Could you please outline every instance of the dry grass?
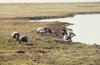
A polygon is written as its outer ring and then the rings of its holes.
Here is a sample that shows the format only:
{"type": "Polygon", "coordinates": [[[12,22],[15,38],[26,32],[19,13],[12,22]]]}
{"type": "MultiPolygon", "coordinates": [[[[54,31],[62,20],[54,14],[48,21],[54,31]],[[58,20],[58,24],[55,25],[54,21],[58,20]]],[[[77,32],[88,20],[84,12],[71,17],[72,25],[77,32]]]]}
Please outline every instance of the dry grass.
{"type": "Polygon", "coordinates": [[[40,37],[34,32],[29,32],[33,30],[34,30],[39,27],[42,26],[46,26],[44,25],[48,23],[35,23],[27,22],[27,20],[0,20],[0,65],[100,65],[100,49],[95,47],[96,46],[91,46],[83,44],[77,42],[73,44],[69,45],[68,44],[64,42],[59,39],[55,38],[51,36],[43,36],[45,37],[40,36],[40,37]],[[20,32],[21,34],[25,34],[29,35],[29,44],[25,45],[24,44],[20,44],[11,38],[11,32],[15,31],[15,30],[20,32]],[[17,52],[20,51],[22,52],[17,52]]]}
{"type": "Polygon", "coordinates": [[[100,14],[100,3],[44,3],[42,4],[38,3],[40,4],[36,3],[32,3],[28,4],[22,3],[24,4],[0,4],[0,15],[1,19],[3,17],[8,17],[6,18],[11,17],[27,17],[42,16],[65,16],[66,14],[66,16],[70,14],[75,14],[78,13],[76,14],[81,13],[98,13],[99,12],[100,14]]]}
{"type": "MultiPolygon", "coordinates": [[[[36,23],[28,22],[28,20],[0,20],[0,65],[100,65],[100,51],[99,47],[93,46],[91,46],[83,44],[76,42],[70,45],[69,45],[65,42],[60,39],[56,38],[53,37],[48,35],[46,36],[38,36],[35,31],[38,27],[42,27],[47,26],[45,25],[50,23],[36,23]],[[11,38],[11,34],[13,31],[17,31],[21,33],[21,35],[28,35],[29,39],[29,44],[25,45],[24,44],[20,44],[11,38]]],[[[100,12],[100,4],[98,3],[74,3],[70,4],[66,3],[58,3],[38,4],[34,4],[30,3],[32,4],[0,4],[0,18],[5,17],[23,17],[46,16],[61,16],[76,13],[96,13],[100,12]]]]}

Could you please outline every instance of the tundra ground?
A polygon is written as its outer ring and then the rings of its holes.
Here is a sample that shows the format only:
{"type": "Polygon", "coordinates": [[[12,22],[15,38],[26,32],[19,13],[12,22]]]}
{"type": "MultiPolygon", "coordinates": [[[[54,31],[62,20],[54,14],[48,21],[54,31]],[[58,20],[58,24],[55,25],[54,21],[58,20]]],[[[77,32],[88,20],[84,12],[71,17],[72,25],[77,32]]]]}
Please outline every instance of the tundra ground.
{"type": "Polygon", "coordinates": [[[100,47],[97,47],[93,45],[86,45],[79,42],[76,42],[72,43],[69,45],[65,42],[60,39],[50,36],[51,35],[41,36],[36,34],[35,30],[39,27],[45,26],[46,24],[50,24],[48,23],[36,23],[28,22],[28,20],[0,20],[0,65],[100,65],[100,47]],[[13,32],[16,31],[20,32],[21,35],[28,35],[29,41],[29,43],[25,45],[26,44],[21,44],[17,42],[11,38],[11,33],[13,32]]]}

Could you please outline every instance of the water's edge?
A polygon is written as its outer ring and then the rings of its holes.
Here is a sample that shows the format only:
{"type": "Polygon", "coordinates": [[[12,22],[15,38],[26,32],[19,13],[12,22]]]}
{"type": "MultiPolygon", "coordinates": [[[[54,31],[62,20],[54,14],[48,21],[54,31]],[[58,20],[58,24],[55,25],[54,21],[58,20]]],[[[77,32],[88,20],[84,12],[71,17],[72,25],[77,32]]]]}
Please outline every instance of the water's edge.
{"type": "Polygon", "coordinates": [[[41,16],[29,17],[22,17],[24,16],[18,17],[4,17],[0,18],[0,20],[9,20],[20,19],[33,20],[37,20],[48,19],[52,19],[61,18],[74,17],[76,15],[83,15],[96,14],[100,14],[100,12],[94,12],[90,11],[92,12],[83,12],[73,13],[69,14],[71,13],[65,15],[57,16],[41,16]]]}

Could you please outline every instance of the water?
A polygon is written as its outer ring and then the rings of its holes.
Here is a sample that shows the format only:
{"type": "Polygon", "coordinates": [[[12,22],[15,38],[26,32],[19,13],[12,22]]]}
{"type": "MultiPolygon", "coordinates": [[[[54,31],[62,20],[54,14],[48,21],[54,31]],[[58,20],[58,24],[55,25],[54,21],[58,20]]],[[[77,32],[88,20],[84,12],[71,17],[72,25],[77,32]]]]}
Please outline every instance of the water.
{"type": "Polygon", "coordinates": [[[76,15],[73,19],[72,17],[69,21],[74,23],[75,25],[72,27],[77,36],[72,40],[76,41],[83,42],[87,44],[99,44],[100,46],[100,38],[99,40],[100,32],[100,28],[99,30],[100,26],[100,14],[93,14],[89,15],[76,15]]]}
{"type": "Polygon", "coordinates": [[[73,41],[78,42],[80,42],[88,44],[99,44],[100,46],[100,39],[99,41],[100,32],[100,28],[99,30],[100,26],[100,14],[90,14],[86,15],[77,15],[73,17],[67,18],[66,18],[53,19],[41,20],[37,22],[43,21],[41,22],[47,21],[51,22],[52,21],[58,21],[65,22],[74,23],[74,25],[69,27],[70,28],[72,28],[74,32],[77,36],[73,38],[73,41]]]}

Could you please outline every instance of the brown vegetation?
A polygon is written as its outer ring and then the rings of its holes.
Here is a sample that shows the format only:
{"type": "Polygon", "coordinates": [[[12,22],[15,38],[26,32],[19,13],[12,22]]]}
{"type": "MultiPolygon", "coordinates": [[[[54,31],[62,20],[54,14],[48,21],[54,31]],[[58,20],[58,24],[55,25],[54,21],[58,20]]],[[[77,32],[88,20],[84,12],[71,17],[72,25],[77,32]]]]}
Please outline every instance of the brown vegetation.
{"type": "Polygon", "coordinates": [[[36,34],[37,33],[31,30],[33,30],[37,29],[39,27],[44,26],[48,24],[51,24],[49,23],[37,23],[27,22],[27,20],[0,20],[0,65],[100,65],[100,49],[95,46],[82,44],[78,42],[75,42],[69,45],[65,42],[60,39],[50,36],[46,35],[48,36],[43,36],[43,37],[36,34]],[[21,33],[22,34],[27,34],[29,37],[29,44],[25,45],[24,44],[20,44],[11,38],[11,36],[10,36],[13,31],[17,31],[21,33]]]}
{"type": "Polygon", "coordinates": [[[100,2],[96,2],[98,3],[40,3],[42,4],[38,3],[33,3],[25,4],[27,3],[15,4],[16,3],[12,4],[0,4],[0,18],[15,18],[24,19],[22,18],[27,19],[34,19],[49,18],[63,17],[67,17],[72,16],[76,14],[89,14],[96,13],[100,13],[100,2]],[[31,18],[34,17],[36,18],[31,18]]]}

